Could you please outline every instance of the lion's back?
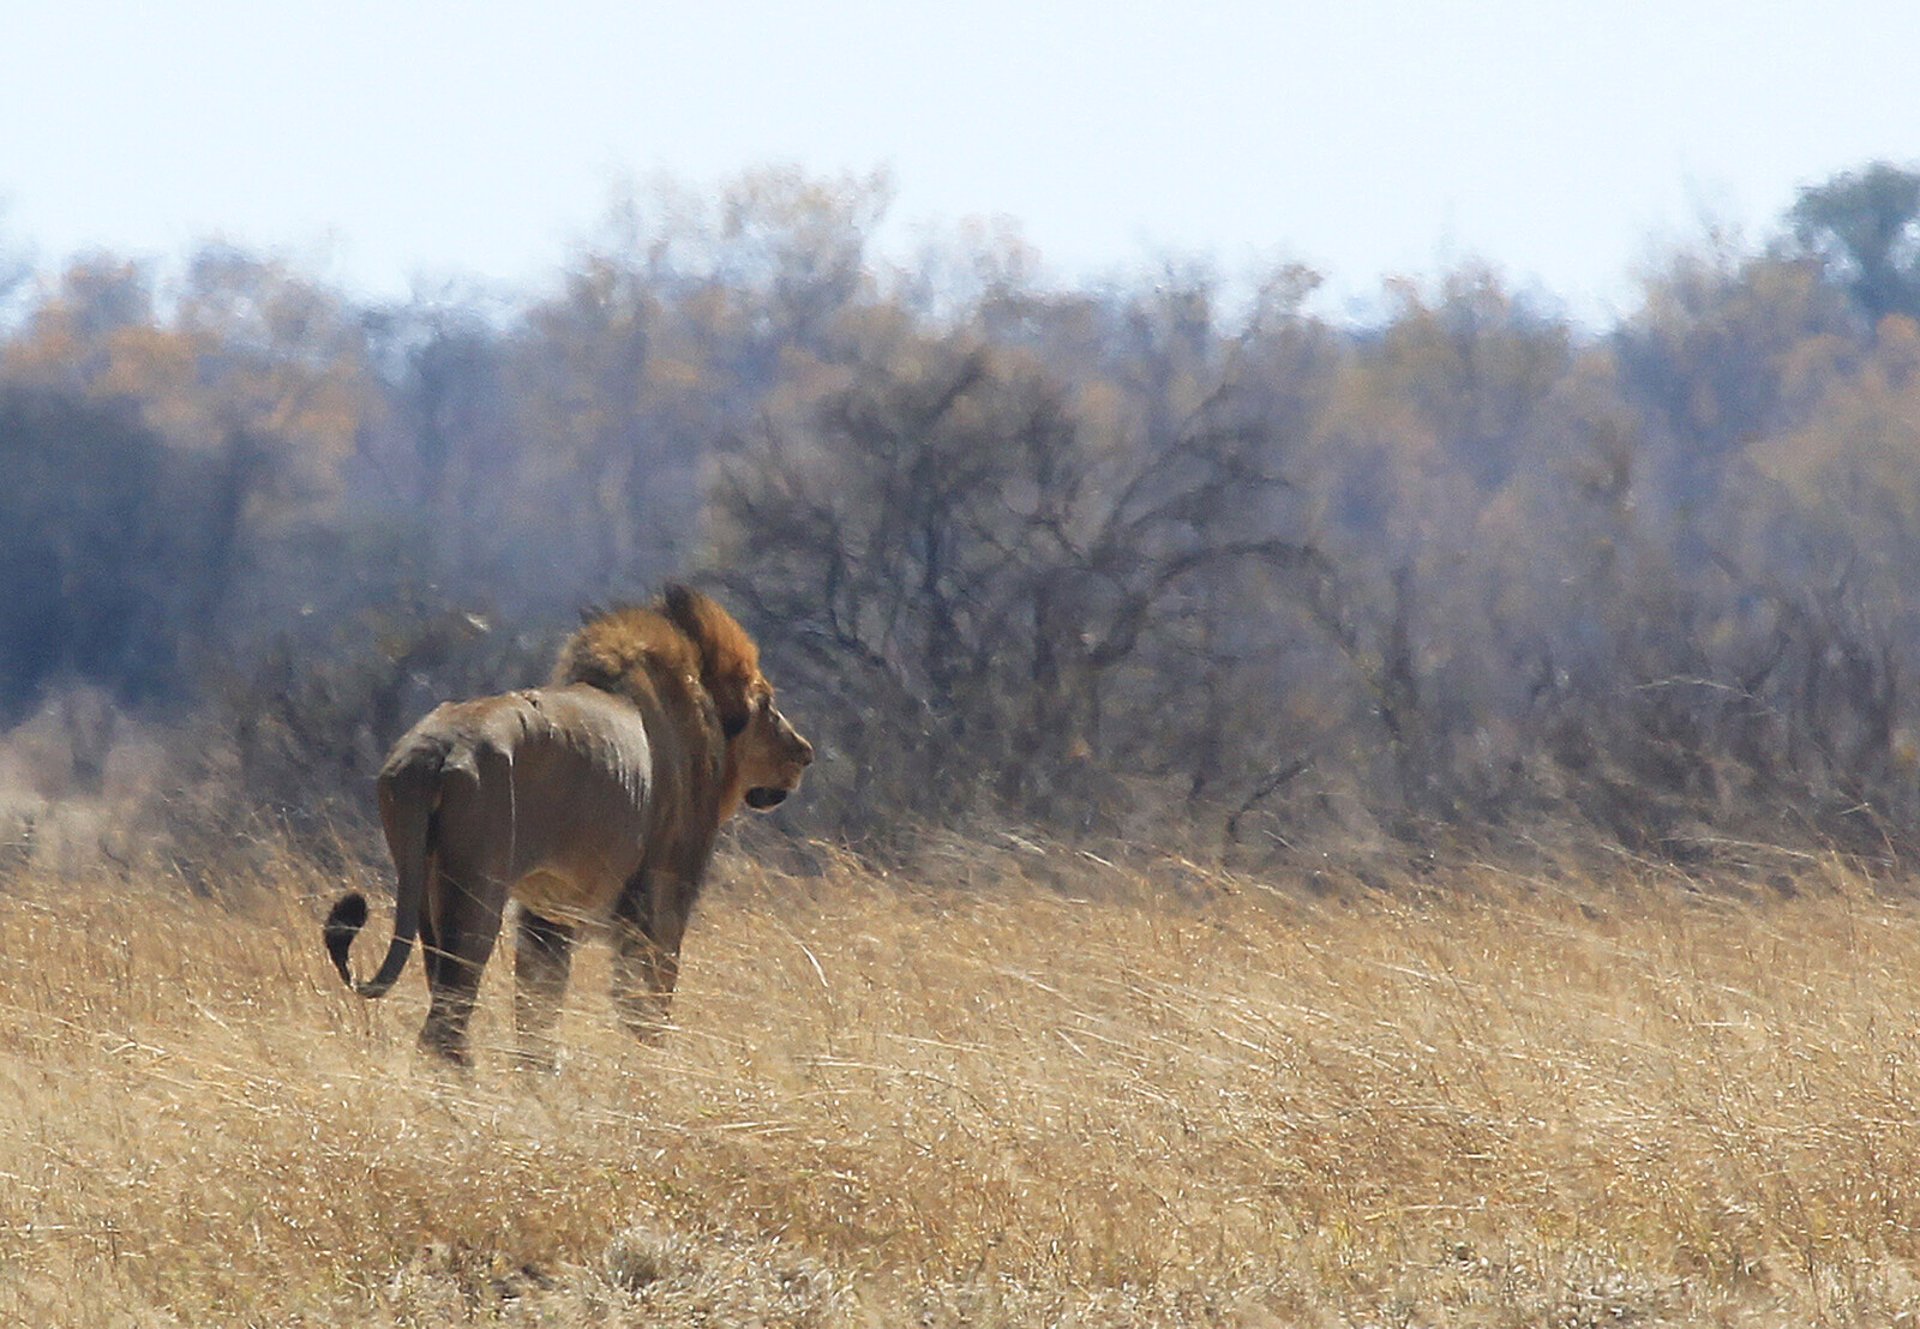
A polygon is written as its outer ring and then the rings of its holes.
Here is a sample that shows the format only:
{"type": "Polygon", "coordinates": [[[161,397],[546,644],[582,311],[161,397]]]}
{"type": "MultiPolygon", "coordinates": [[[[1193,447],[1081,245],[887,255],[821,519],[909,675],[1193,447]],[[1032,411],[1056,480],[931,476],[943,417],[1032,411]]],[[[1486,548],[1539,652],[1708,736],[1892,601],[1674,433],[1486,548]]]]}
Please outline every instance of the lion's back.
{"type": "Polygon", "coordinates": [[[411,775],[437,774],[448,768],[471,770],[477,767],[480,753],[512,749],[524,727],[528,705],[524,693],[508,693],[499,695],[440,704],[414,724],[390,749],[377,778],[382,785],[396,784],[411,775]]]}

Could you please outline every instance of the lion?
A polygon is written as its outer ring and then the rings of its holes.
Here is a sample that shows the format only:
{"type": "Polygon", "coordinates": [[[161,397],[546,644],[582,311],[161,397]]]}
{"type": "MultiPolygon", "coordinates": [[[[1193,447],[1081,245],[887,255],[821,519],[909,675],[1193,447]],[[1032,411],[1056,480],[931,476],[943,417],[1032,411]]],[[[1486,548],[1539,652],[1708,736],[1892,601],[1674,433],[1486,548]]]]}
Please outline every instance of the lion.
{"type": "Polygon", "coordinates": [[[482,972],[495,944],[509,897],[517,902],[515,1021],[523,1061],[551,1066],[551,1039],[578,932],[584,924],[610,924],[616,955],[613,992],[623,1025],[649,1042],[665,1025],[683,937],[722,823],[741,806],[771,810],[797,788],[814,750],[777,709],[752,639],[718,603],[698,591],[672,585],[651,606],[630,606],[588,616],[563,647],[550,686],[437,706],[395,745],[377,778],[378,804],[397,875],[395,926],[384,961],[373,978],[355,981],[348,964],[350,946],[369,915],[366,899],[356,891],[337,901],[323,927],[326,948],[347,986],[370,999],[387,993],[405,968],[416,934],[422,943],[431,1004],[419,1037],[422,1047],[455,1065],[469,1065],[468,1026],[482,972]]]}

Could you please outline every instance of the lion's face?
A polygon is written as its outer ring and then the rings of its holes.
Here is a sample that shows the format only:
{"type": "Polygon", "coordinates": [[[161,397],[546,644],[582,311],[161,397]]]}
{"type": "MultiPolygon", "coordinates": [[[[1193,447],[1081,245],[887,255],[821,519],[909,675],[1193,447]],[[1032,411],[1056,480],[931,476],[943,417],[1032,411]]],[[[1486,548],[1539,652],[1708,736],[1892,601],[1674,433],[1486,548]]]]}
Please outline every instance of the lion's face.
{"type": "Polygon", "coordinates": [[[742,791],[746,805],[764,812],[778,806],[799,784],[805,768],[814,760],[812,743],[799,734],[774,704],[772,690],[762,681],[749,691],[746,724],[729,742],[729,759],[734,771],[733,788],[742,791]]]}

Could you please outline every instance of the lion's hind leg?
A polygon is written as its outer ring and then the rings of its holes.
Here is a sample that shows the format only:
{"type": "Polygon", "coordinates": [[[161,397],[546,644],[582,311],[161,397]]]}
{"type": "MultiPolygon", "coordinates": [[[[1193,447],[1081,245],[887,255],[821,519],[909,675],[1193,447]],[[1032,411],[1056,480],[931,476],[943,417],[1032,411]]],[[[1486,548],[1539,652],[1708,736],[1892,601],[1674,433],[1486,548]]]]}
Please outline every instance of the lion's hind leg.
{"type": "Polygon", "coordinates": [[[515,1022],[519,1042],[518,1057],[522,1064],[533,1069],[554,1070],[556,1063],[552,1034],[569,979],[576,929],[522,907],[518,916],[515,957],[515,1022]]]}
{"type": "MultiPolygon", "coordinates": [[[[455,910],[453,919],[442,918],[426,955],[431,1004],[419,1037],[420,1047],[455,1065],[464,1066],[471,1064],[468,1028],[476,1002],[482,973],[497,938],[499,910],[493,910],[494,923],[490,928],[484,923],[484,908],[455,910]]],[[[485,886],[471,892],[460,880],[442,875],[442,884],[452,893],[479,897],[485,894],[485,886]]]]}
{"type": "Polygon", "coordinates": [[[470,772],[448,772],[440,814],[439,852],[435,871],[431,874],[424,931],[430,1007],[419,1038],[422,1048],[456,1065],[469,1065],[468,1030],[483,971],[497,941],[508,892],[508,862],[504,844],[493,830],[505,824],[498,816],[506,791],[500,783],[477,778],[470,772]]]}

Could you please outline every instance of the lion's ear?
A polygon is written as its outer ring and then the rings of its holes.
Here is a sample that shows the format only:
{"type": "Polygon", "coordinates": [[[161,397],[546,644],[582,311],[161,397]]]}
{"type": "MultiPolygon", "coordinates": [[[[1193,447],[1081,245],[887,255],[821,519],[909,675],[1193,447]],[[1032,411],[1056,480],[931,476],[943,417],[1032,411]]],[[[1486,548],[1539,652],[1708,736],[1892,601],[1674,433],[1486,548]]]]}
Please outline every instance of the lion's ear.
{"type": "Polygon", "coordinates": [[[660,610],[672,623],[698,643],[705,630],[705,623],[716,610],[724,614],[710,597],[699,591],[680,583],[670,583],[662,588],[660,610]]]}
{"type": "Polygon", "coordinates": [[[751,712],[750,690],[759,673],[757,649],[748,634],[717,602],[703,593],[678,583],[663,588],[660,611],[693,642],[701,658],[702,683],[714,700],[725,734],[731,738],[746,728],[751,712]]]}

